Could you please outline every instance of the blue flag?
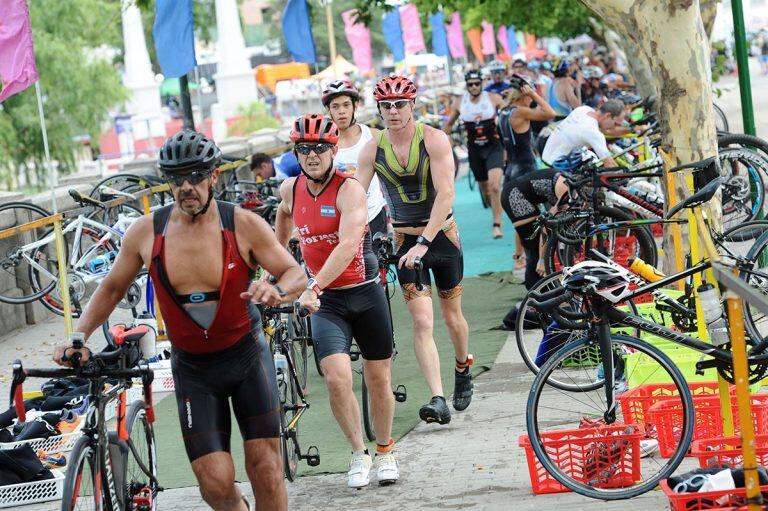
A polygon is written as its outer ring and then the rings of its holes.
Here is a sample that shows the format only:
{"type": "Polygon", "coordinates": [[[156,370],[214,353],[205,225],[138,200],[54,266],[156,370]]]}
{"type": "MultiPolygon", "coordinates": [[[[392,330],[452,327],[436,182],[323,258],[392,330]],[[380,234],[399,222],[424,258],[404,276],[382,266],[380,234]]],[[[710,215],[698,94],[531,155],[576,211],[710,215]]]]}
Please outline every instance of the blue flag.
{"type": "Polygon", "coordinates": [[[196,66],[193,25],[192,0],[156,0],[156,15],[153,32],[157,57],[161,68],[166,78],[171,78],[183,76],[196,66]]]}
{"type": "Polygon", "coordinates": [[[445,26],[443,12],[439,10],[438,12],[430,16],[430,22],[432,29],[432,41],[433,53],[438,56],[444,56],[448,55],[449,50],[448,48],[447,35],[445,26]]]}
{"type": "Polygon", "coordinates": [[[316,63],[316,51],[311,26],[309,12],[307,5],[306,0],[288,0],[282,16],[282,27],[286,42],[286,46],[295,62],[316,63]]]}
{"type": "Polygon", "coordinates": [[[382,28],[383,36],[393,55],[396,63],[404,60],[405,56],[403,37],[399,12],[398,8],[395,8],[385,14],[382,23],[382,28]]]}
{"type": "Polygon", "coordinates": [[[514,55],[518,52],[519,48],[516,31],[516,27],[513,25],[507,26],[507,33],[508,43],[510,55],[514,55]]]}

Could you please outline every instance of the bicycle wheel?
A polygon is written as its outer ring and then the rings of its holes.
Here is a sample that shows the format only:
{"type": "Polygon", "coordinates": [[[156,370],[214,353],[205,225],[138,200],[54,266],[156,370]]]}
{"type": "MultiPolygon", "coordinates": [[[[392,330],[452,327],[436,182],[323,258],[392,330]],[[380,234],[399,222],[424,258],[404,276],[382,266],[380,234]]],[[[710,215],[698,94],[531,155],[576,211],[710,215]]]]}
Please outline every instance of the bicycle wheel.
{"type": "Polygon", "coordinates": [[[157,447],[155,441],[153,427],[146,415],[143,401],[136,400],[131,404],[126,415],[126,426],[129,437],[129,453],[125,464],[126,475],[125,479],[127,495],[125,501],[130,502],[137,493],[144,488],[150,488],[152,495],[152,511],[157,508],[157,497],[159,489],[157,479],[157,447]]]}
{"type": "Polygon", "coordinates": [[[605,421],[611,414],[606,404],[604,375],[600,375],[600,368],[572,366],[567,361],[593,345],[587,336],[563,348],[544,365],[534,381],[528,398],[526,422],[531,447],[542,466],[559,482],[575,492],[595,499],[614,500],[632,498],[653,489],[659,481],[671,475],[684,458],[692,438],[694,423],[693,401],[684,378],[672,361],[661,351],[637,338],[615,334],[611,338],[616,377],[615,386],[619,403],[615,403],[615,421],[605,421]],[[628,383],[634,388],[645,383],[658,381],[671,383],[662,405],[677,417],[669,424],[671,431],[652,428],[645,411],[621,401],[621,393],[628,383]],[[660,448],[663,441],[671,456],[665,459],[655,454],[641,458],[640,438],[655,435],[659,437],[660,448]],[[569,381],[584,388],[583,392],[567,392],[548,385],[551,378],[569,381]]]}
{"type": "Polygon", "coordinates": [[[83,436],[79,438],[68,458],[68,465],[65,476],[61,506],[62,511],[81,511],[106,509],[106,500],[103,493],[103,488],[97,485],[101,478],[97,471],[97,462],[95,446],[91,438],[83,436]]]}
{"type": "Polygon", "coordinates": [[[718,132],[729,132],[729,125],[727,117],[722,109],[715,103],[713,103],[713,112],[715,127],[718,132]]]}
{"type": "Polygon", "coordinates": [[[289,341],[289,347],[294,364],[301,393],[306,396],[308,389],[308,329],[306,325],[309,323],[308,318],[302,318],[297,315],[292,315],[290,323],[292,330],[289,341]]]}
{"type": "Polygon", "coordinates": [[[719,153],[721,169],[721,174],[725,179],[722,188],[722,204],[723,226],[727,228],[755,219],[762,213],[765,202],[765,178],[768,174],[768,160],[755,151],[741,148],[722,149],[719,153]]]}
{"type": "MultiPolygon", "coordinates": [[[[54,250],[52,260],[48,259],[49,254],[36,260],[33,255],[35,251],[34,243],[50,238],[46,243],[54,244],[52,225],[45,226],[21,233],[0,240],[0,302],[12,304],[23,304],[33,302],[52,290],[56,284],[55,281],[49,281],[45,287],[36,288],[32,285],[30,274],[33,268],[43,269],[56,267],[57,261],[54,250]]],[[[18,202],[11,202],[0,206],[0,229],[10,228],[45,218],[52,214],[46,210],[30,203],[18,202]]]]}
{"type": "MultiPolygon", "coordinates": [[[[755,242],[746,257],[749,266],[740,271],[740,278],[768,299],[768,231],[755,242]]],[[[747,333],[754,342],[759,342],[768,336],[768,317],[755,307],[745,302],[744,306],[745,326],[747,333]]]]}
{"type": "Polygon", "coordinates": [[[473,173],[470,168],[467,173],[467,182],[470,190],[474,190],[477,182],[476,181],[473,173]]]}
{"type": "MultiPolygon", "coordinates": [[[[525,364],[533,374],[538,374],[542,365],[563,347],[583,336],[583,332],[567,329],[559,326],[548,314],[537,311],[530,304],[530,291],[541,293],[547,292],[562,287],[563,272],[557,272],[540,280],[521,300],[516,318],[515,333],[518,350],[525,364]]],[[[568,363],[572,365],[576,365],[597,367],[599,360],[596,345],[587,350],[574,356],[568,363]]],[[[574,385],[570,381],[551,378],[548,383],[557,388],[568,391],[580,391],[581,387],[574,385]]],[[[626,302],[619,305],[627,307],[632,314],[638,314],[637,308],[633,302],[626,302]]],[[[578,303],[573,303],[560,306],[573,310],[582,306],[578,303]]],[[[628,329],[630,334],[639,335],[639,330],[623,327],[628,329]]]]}
{"type": "Polygon", "coordinates": [[[361,371],[361,376],[362,380],[361,389],[362,413],[364,430],[367,438],[370,441],[375,441],[376,439],[375,433],[373,425],[372,412],[370,402],[370,397],[365,380],[364,367],[361,371]]]}
{"type": "Polygon", "coordinates": [[[281,453],[285,477],[291,482],[295,480],[298,465],[299,455],[297,443],[298,441],[298,423],[292,425],[293,420],[298,412],[298,397],[293,378],[288,374],[277,374],[279,398],[281,403],[281,411],[280,415],[281,425],[281,453]]]}

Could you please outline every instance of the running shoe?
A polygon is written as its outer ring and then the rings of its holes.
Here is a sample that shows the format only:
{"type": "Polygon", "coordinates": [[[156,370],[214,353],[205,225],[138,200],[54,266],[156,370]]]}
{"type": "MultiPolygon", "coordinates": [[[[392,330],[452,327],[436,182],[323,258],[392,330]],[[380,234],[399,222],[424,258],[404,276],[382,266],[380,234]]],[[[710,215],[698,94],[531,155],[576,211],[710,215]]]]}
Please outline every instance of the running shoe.
{"type": "Polygon", "coordinates": [[[61,468],[67,466],[67,460],[64,454],[60,452],[55,454],[46,454],[43,450],[38,450],[36,453],[41,462],[44,467],[48,469],[61,468]]]}
{"type": "Polygon", "coordinates": [[[473,386],[471,373],[468,367],[464,372],[455,371],[455,384],[453,398],[453,406],[456,411],[464,411],[471,403],[473,392],[473,386]]]}
{"type": "Polygon", "coordinates": [[[374,464],[376,467],[377,479],[380,486],[386,486],[396,483],[399,477],[399,468],[393,452],[386,453],[376,453],[374,460],[374,464]]]}
{"type": "Polygon", "coordinates": [[[372,464],[371,455],[363,453],[364,454],[353,454],[349,464],[348,479],[348,487],[353,488],[361,488],[370,484],[370,472],[372,464]]]}
{"type": "Polygon", "coordinates": [[[421,407],[419,413],[421,419],[428,423],[436,422],[441,425],[448,424],[451,420],[451,416],[450,411],[443,396],[434,396],[429,403],[421,407]]]}

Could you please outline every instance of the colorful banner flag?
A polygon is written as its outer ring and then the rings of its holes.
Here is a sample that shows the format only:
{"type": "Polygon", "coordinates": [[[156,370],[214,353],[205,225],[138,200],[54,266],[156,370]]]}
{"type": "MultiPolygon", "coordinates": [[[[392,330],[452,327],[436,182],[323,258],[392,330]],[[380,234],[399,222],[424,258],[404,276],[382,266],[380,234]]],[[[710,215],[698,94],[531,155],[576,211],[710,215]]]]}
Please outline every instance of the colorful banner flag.
{"type": "Polygon", "coordinates": [[[461,25],[461,20],[459,12],[455,11],[451,16],[451,21],[447,28],[447,37],[450,53],[452,58],[460,58],[466,56],[466,49],[463,37],[463,31],[461,25]]]}
{"type": "Polygon", "coordinates": [[[426,51],[419,15],[417,8],[414,4],[408,4],[400,8],[400,15],[403,34],[403,38],[405,46],[405,53],[412,54],[422,51],[426,51]]]}
{"type": "Polygon", "coordinates": [[[308,7],[306,0],[288,0],[282,15],[282,28],[285,35],[286,45],[295,62],[316,63],[316,51],[311,26],[308,7]]]}
{"type": "Polygon", "coordinates": [[[481,34],[481,29],[477,27],[467,30],[467,36],[469,40],[472,51],[476,59],[481,63],[485,62],[485,58],[482,51],[481,34]]]}
{"type": "Polygon", "coordinates": [[[444,23],[444,16],[442,11],[439,11],[429,17],[432,30],[432,39],[433,53],[438,56],[447,56],[449,51],[445,24],[444,23]]]}
{"type": "Polygon", "coordinates": [[[38,73],[35,60],[31,27],[28,8],[26,0],[4,0],[2,18],[0,22],[0,82],[2,86],[0,93],[0,102],[30,86],[38,80],[38,73]]]}
{"type": "Polygon", "coordinates": [[[509,58],[511,56],[508,42],[507,29],[505,26],[500,26],[497,32],[497,39],[499,43],[503,49],[504,54],[509,58]]]}
{"type": "Polygon", "coordinates": [[[393,55],[395,62],[403,61],[405,57],[405,52],[403,40],[403,35],[401,25],[401,19],[397,8],[385,13],[382,22],[382,33],[385,40],[393,55]]]}
{"type": "Polygon", "coordinates": [[[357,22],[357,9],[351,9],[342,13],[342,18],[345,24],[345,34],[353,55],[353,61],[361,73],[367,72],[373,70],[372,59],[372,53],[370,31],[364,24],[357,22]]]}
{"type": "Polygon", "coordinates": [[[482,27],[481,41],[482,51],[483,55],[496,55],[496,49],[494,33],[494,28],[492,24],[487,22],[484,19],[481,23],[482,27]]]}
{"type": "Polygon", "coordinates": [[[507,48],[511,55],[518,53],[519,49],[519,45],[517,40],[516,29],[515,25],[510,25],[507,29],[508,44],[507,48]]]}
{"type": "Polygon", "coordinates": [[[161,68],[166,78],[173,78],[185,75],[196,66],[196,62],[194,42],[194,32],[192,8],[192,0],[156,0],[156,14],[153,32],[157,58],[161,68]]]}

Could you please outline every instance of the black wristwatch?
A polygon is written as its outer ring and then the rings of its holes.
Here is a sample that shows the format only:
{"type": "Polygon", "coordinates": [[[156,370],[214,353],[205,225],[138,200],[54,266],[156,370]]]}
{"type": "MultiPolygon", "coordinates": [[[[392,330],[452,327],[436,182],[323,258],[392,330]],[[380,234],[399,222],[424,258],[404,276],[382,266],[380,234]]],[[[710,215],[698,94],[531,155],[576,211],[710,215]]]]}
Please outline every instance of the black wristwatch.
{"type": "Polygon", "coordinates": [[[428,240],[423,236],[419,235],[416,240],[416,243],[427,247],[430,247],[432,242],[428,240]]]}

